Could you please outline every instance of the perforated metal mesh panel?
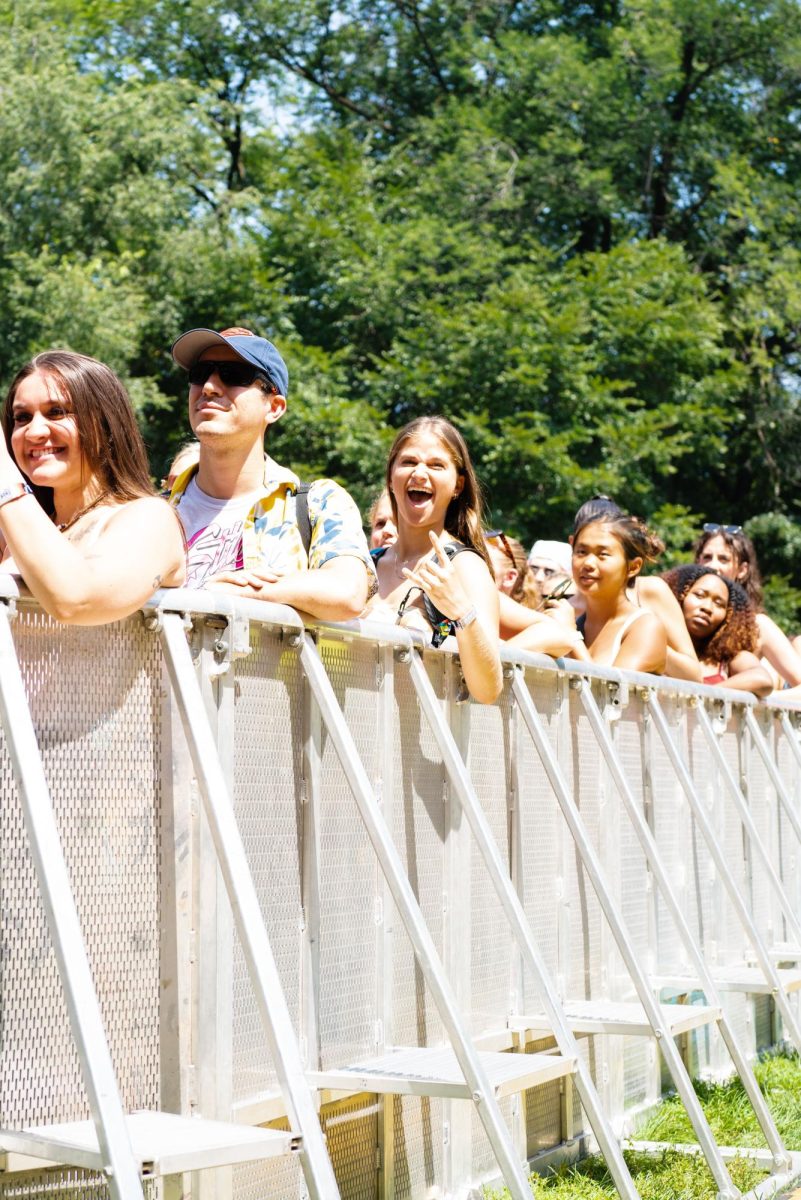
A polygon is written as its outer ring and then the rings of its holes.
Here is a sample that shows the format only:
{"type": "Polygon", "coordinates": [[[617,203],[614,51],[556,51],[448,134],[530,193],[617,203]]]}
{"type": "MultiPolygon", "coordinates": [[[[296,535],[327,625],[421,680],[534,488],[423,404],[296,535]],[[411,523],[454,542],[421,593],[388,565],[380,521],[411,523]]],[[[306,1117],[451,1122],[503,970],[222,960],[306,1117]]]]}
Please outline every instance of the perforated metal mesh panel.
{"type": "Polygon", "coordinates": [[[628,1110],[642,1105],[651,1098],[655,1084],[655,1059],[651,1042],[642,1038],[623,1038],[620,1050],[623,1060],[624,1093],[623,1100],[624,1109],[628,1110]]]}
{"type": "MultiPolygon", "coordinates": [[[[777,798],[766,767],[754,745],[748,744],[748,778],[747,797],[750,811],[761,839],[771,855],[775,856],[777,848],[776,826],[777,798]]],[[[747,841],[743,838],[742,892],[759,931],[769,944],[777,940],[772,900],[763,873],[753,869],[753,860],[747,841]]],[[[762,725],[762,733],[770,746],[772,742],[771,722],[761,722],[757,716],[758,724],[762,725]]]]}
{"type": "MultiPolygon", "coordinates": [[[[521,835],[521,867],[518,888],[528,920],[547,968],[555,981],[560,968],[560,919],[563,908],[563,873],[561,861],[562,821],[557,802],[532,740],[519,720],[516,743],[518,759],[517,768],[519,816],[521,835]]],[[[528,671],[526,679],[535,707],[549,731],[554,746],[558,746],[558,705],[561,689],[554,676],[528,671]]],[[[527,975],[524,995],[521,1000],[522,1011],[531,1010],[539,1001],[538,989],[527,975]]]]}
{"type": "MultiPolygon", "coordinates": [[[[470,965],[472,1027],[475,1033],[502,1028],[510,1008],[510,980],[512,965],[512,939],[508,922],[475,840],[471,836],[471,942],[470,965]]],[[[470,747],[469,766],[476,792],[502,858],[510,871],[509,814],[507,806],[512,706],[508,687],[495,706],[470,705],[470,747]]]]}
{"type": "MultiPolygon", "coordinates": [[[[14,625],[14,636],[123,1102],[129,1108],[159,1107],[159,932],[160,928],[161,680],[157,643],[136,617],[112,630],[66,628],[23,608],[14,625]]],[[[0,1050],[0,1113],[9,1127],[86,1118],[89,1112],[11,769],[4,745],[0,757],[2,930],[3,966],[0,988],[3,1034],[0,1050]]],[[[82,1172],[59,1172],[49,1177],[45,1190],[65,1187],[71,1195],[95,1195],[103,1188],[82,1172]]],[[[0,1182],[0,1196],[42,1195],[42,1179],[26,1178],[0,1182]]]]}
{"type": "MultiPolygon", "coordinates": [[[[394,695],[396,708],[395,755],[393,775],[392,834],[427,926],[440,956],[444,956],[443,931],[443,908],[448,872],[446,849],[449,827],[446,775],[438,747],[421,710],[407,671],[400,665],[396,667],[394,695]]],[[[391,1019],[392,1039],[395,1045],[419,1046],[442,1044],[445,1038],[441,1020],[400,920],[396,914],[392,947],[393,994],[391,1019]]],[[[427,670],[438,695],[442,695],[445,665],[443,657],[427,656],[427,670]]]]}
{"type": "MultiPolygon", "coordinates": [[[[688,805],[660,737],[655,734],[651,739],[652,829],[673,888],[692,933],[697,942],[700,929],[698,879],[706,857],[692,826],[688,805]]],[[[657,906],[657,962],[659,971],[687,970],[689,963],[672,919],[663,904],[657,906]]],[[[675,730],[681,715],[680,704],[667,697],[659,697],[665,716],[675,730]]]]}
{"type": "Polygon", "coordinates": [[[394,1186],[393,1200],[412,1200],[429,1195],[442,1184],[443,1174],[442,1148],[443,1102],[437,1099],[395,1096],[386,1101],[392,1104],[393,1137],[392,1154],[394,1186]]]}
{"type": "MultiPolygon", "coordinates": [[[[721,783],[712,766],[709,750],[703,732],[697,724],[693,710],[684,705],[679,725],[684,754],[700,805],[713,829],[716,843],[724,847],[728,869],[741,891],[745,882],[742,833],[738,821],[731,819],[731,807],[724,796],[721,783]]],[[[694,820],[694,845],[696,854],[694,880],[701,911],[701,944],[709,961],[724,964],[741,957],[742,933],[733,911],[724,883],[715,866],[708,845],[694,820]]]]}
{"type": "MultiPolygon", "coordinates": [[[[320,787],[320,1029],[323,1066],[347,1065],[373,1053],[377,1045],[377,1023],[379,1012],[375,985],[378,972],[376,910],[379,889],[376,859],[353,796],[330,739],[324,733],[320,787]]],[[[377,657],[376,647],[359,643],[350,644],[332,639],[320,642],[320,654],[369,778],[375,776],[377,751],[375,698],[377,657]]]]}
{"type": "MultiPolygon", "coordinates": [[[[60,1200],[105,1200],[110,1194],[109,1188],[90,1173],[76,1170],[63,1170],[46,1172],[25,1172],[3,1181],[1,1194],[5,1200],[46,1200],[51,1197],[60,1200]]],[[[146,1181],[143,1188],[145,1200],[158,1200],[163,1191],[162,1180],[146,1181]]]]}
{"type": "MultiPolygon", "coordinates": [[[[116,1071],[125,1104],[132,1108],[158,1105],[159,893],[159,819],[161,799],[160,674],[157,643],[136,618],[117,628],[112,640],[107,631],[57,627],[44,616],[23,612],[14,625],[14,635],[116,1071]],[[102,674],[87,664],[104,663],[102,674]]],[[[4,957],[2,987],[3,1037],[0,1052],[0,1090],[3,1119],[9,1123],[52,1122],[89,1115],[10,765],[4,750],[0,770],[3,831],[2,910],[4,957]]]]}
{"type": "MultiPolygon", "coordinates": [[[[473,1178],[484,1178],[498,1172],[497,1164],[487,1135],[475,1109],[471,1107],[471,1128],[472,1168],[473,1178]]],[[[519,1099],[515,1096],[502,1097],[499,1101],[499,1107],[507,1128],[511,1128],[513,1120],[513,1107],[523,1099],[522,1094],[519,1099]]]]}
{"type": "MultiPolygon", "coordinates": [[[[236,815],[290,1013],[299,1021],[302,824],[301,786],[304,728],[302,683],[297,651],[288,649],[278,633],[254,625],[251,634],[252,654],[236,663],[234,701],[234,799],[236,815]]],[[[275,1076],[253,990],[239,943],[235,938],[233,965],[232,1057],[233,1061],[233,1101],[246,1100],[275,1085],[275,1076]]]]}
{"type": "MultiPolygon", "coordinates": [[[[718,841],[725,848],[726,863],[732,878],[747,907],[752,910],[752,883],[748,845],[740,816],[716,770],[706,793],[710,818],[714,823],[718,841]]],[[[716,938],[718,944],[713,948],[718,962],[742,961],[745,951],[745,934],[722,880],[718,880],[717,888],[719,895],[716,938]]],[[[696,772],[708,753],[706,740],[698,729],[698,751],[693,742],[693,762],[696,772]]],[[[752,807],[752,815],[756,815],[752,807]]]]}
{"type": "MultiPolygon", "coordinates": [[[[550,1083],[537,1088],[527,1090],[523,1096],[526,1138],[526,1153],[529,1158],[544,1151],[552,1148],[571,1135],[572,1131],[563,1129],[562,1118],[562,1088],[571,1089],[575,1086],[573,1076],[567,1076],[563,1080],[550,1083]]],[[[554,1045],[552,1040],[539,1040],[525,1044],[525,1053],[538,1053],[554,1045]]]]}
{"type": "MultiPolygon", "coordinates": [[[[776,844],[775,865],[787,895],[795,911],[801,911],[801,873],[799,869],[799,843],[791,824],[781,806],[776,815],[776,844]]],[[[788,736],[782,728],[777,733],[777,760],[782,777],[785,781],[791,800],[797,811],[801,811],[801,771],[788,736]]],[[[792,940],[783,918],[777,917],[778,936],[782,940],[792,940]]],[[[791,735],[798,746],[798,733],[791,735]]]]}
{"type": "MultiPolygon", "coordinates": [[[[231,1195],[237,1200],[299,1200],[307,1195],[303,1180],[299,1157],[291,1157],[236,1165],[231,1170],[231,1195]]],[[[284,1131],[288,1129],[288,1123],[285,1119],[269,1123],[268,1128],[284,1131]]]]}
{"type": "Polygon", "coordinates": [[[320,1115],[342,1200],[377,1200],[377,1165],[379,1105],[374,1096],[356,1096],[337,1104],[325,1107],[320,1115]]]}
{"type": "MultiPolygon", "coordinates": [[[[609,804],[617,809],[616,825],[620,857],[615,873],[620,879],[620,910],[640,964],[647,969],[654,969],[653,957],[654,941],[652,924],[654,897],[653,880],[645,855],[623,802],[616,789],[611,788],[609,804]]],[[[615,731],[616,748],[627,780],[641,813],[643,812],[643,779],[645,716],[643,700],[634,696],[616,724],[615,731]]],[[[634,997],[629,984],[628,995],[619,994],[620,999],[634,997]]]]}
{"type": "MultiPolygon", "coordinates": [[[[566,829],[564,840],[565,893],[569,908],[569,947],[565,966],[566,997],[572,999],[590,999],[604,994],[605,979],[602,974],[608,943],[605,939],[604,920],[594,888],[582,864],[578,850],[566,829]]],[[[572,748],[573,760],[573,796],[578,806],[584,827],[597,853],[600,840],[605,772],[591,728],[576,694],[571,692],[569,697],[571,725],[575,732],[572,748]]]]}

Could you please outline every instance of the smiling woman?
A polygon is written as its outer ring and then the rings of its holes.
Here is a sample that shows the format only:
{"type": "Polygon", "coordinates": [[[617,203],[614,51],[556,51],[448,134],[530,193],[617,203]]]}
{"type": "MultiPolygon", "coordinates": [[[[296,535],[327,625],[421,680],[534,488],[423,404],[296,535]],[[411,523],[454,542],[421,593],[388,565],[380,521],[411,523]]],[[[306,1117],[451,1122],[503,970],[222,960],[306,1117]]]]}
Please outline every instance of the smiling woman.
{"type": "Polygon", "coordinates": [[[573,540],[573,575],[585,605],[585,613],[577,624],[581,628],[592,660],[601,665],[661,674],[665,669],[667,654],[667,640],[664,626],[654,614],[632,603],[628,589],[646,561],[654,561],[664,548],[660,540],[637,519],[615,509],[599,513],[582,524],[577,522],[573,540]]]}
{"type": "Polygon", "coordinates": [[[126,616],[137,609],[158,587],[181,584],[185,574],[185,559],[179,523],[167,504],[155,496],[149,479],[147,457],[125,389],[110,369],[98,361],[66,350],[43,352],[23,367],[12,383],[3,412],[4,439],[0,439],[0,529],[5,543],[1,569],[17,573],[50,615],[75,624],[99,624],[126,616]]]}
{"type": "Polygon", "coordinates": [[[466,444],[458,430],[442,417],[420,418],[401,430],[391,448],[386,471],[386,484],[397,528],[397,541],[374,552],[380,588],[364,615],[385,618],[428,631],[436,647],[450,634],[455,635],[467,687],[476,700],[491,703],[503,686],[499,650],[499,611],[498,596],[482,530],[480,492],[466,444]]]}

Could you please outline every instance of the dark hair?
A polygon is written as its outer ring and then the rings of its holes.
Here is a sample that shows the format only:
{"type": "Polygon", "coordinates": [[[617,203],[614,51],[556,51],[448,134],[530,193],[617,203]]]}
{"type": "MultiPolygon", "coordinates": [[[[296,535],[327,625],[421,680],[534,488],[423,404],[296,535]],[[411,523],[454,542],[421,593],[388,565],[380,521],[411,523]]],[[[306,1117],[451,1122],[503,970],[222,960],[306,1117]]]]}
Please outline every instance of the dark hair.
{"type": "MultiPolygon", "coordinates": [[[[127,501],[154,494],[145,447],[125,388],[111,369],[96,359],[66,350],[52,350],[37,355],[20,370],[12,382],[4,404],[2,420],[6,441],[12,456],[11,437],[14,427],[14,400],[20,384],[36,372],[52,381],[59,394],[71,404],[79,437],[81,449],[88,470],[109,494],[120,501],[127,501]]],[[[51,488],[33,488],[40,502],[49,513],[54,508],[51,488]]]]}
{"type": "Polygon", "coordinates": [[[482,526],[483,503],[479,484],[470,457],[466,443],[460,432],[446,419],[440,416],[417,418],[402,428],[396,436],[389,453],[386,471],[386,487],[389,494],[394,516],[397,524],[397,503],[390,486],[392,470],[403,444],[423,431],[431,431],[447,448],[458,474],[463,480],[463,486],[459,495],[452,498],[445,515],[445,528],[452,537],[475,551],[484,561],[492,574],[492,566],[484,538],[482,526]]]}
{"type": "Polygon", "coordinates": [[[744,579],[737,581],[747,594],[756,612],[763,612],[764,604],[762,582],[754,546],[750,538],[742,532],[732,533],[721,528],[703,532],[693,548],[693,556],[696,563],[705,546],[716,537],[720,537],[731,551],[736,567],[745,566],[747,570],[744,579]]]}
{"type": "Polygon", "coordinates": [[[489,534],[485,534],[486,539],[493,542],[495,546],[511,563],[517,571],[517,576],[509,597],[524,606],[533,609],[537,608],[540,602],[540,594],[525,548],[517,539],[504,534],[503,539],[497,534],[491,538],[489,534]]]}
{"type": "MultiPolygon", "coordinates": [[[[574,539],[578,538],[582,530],[590,524],[597,523],[609,526],[612,533],[623,549],[628,563],[639,556],[645,562],[653,562],[665,551],[664,542],[638,518],[626,514],[607,498],[603,498],[607,503],[607,507],[601,510],[593,509],[588,516],[579,521],[577,516],[574,528],[574,539]]],[[[585,504],[582,509],[589,508],[585,504]]]]}
{"type": "Polygon", "coordinates": [[[601,494],[596,494],[579,507],[574,517],[573,536],[585,525],[611,515],[621,514],[623,510],[608,496],[601,494]]]}
{"type": "Polygon", "coordinates": [[[662,576],[682,607],[688,593],[695,583],[705,575],[714,575],[726,585],[728,592],[728,604],[723,622],[708,638],[699,640],[692,638],[700,659],[728,665],[737,654],[744,651],[757,652],[759,642],[754,609],[745,590],[737,582],[730,580],[711,567],[701,564],[684,564],[666,572],[662,576]]]}

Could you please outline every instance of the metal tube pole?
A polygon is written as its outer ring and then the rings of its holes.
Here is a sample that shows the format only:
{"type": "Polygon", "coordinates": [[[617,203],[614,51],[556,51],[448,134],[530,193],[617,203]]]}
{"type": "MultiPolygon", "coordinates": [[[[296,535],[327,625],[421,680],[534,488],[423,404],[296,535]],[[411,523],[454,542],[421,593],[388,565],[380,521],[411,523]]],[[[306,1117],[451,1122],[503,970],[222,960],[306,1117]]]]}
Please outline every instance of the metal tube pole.
{"type": "Polygon", "coordinates": [[[735,911],[752,945],[759,964],[774,993],[774,1000],[781,1013],[791,1038],[797,1049],[801,1046],[801,1031],[769,953],[729,870],[724,854],[695,790],[694,783],[673,741],[668,724],[656,695],[651,698],[650,707],[656,726],[689,804],[695,820],[702,834],[735,911]]]}
{"type": "Polygon", "coordinates": [[[355,800],[363,822],[424,975],[451,1041],[455,1054],[471,1092],[476,1109],[486,1131],[506,1183],[514,1200],[531,1200],[531,1190],[488,1079],[459,1012],[455,997],[390,833],[379,807],[331,684],[311,637],[307,632],[301,642],[301,662],[355,800]]]}
{"type": "Polygon", "coordinates": [[[143,1191],[131,1145],[98,1000],[88,960],[69,877],[10,626],[7,603],[0,603],[0,715],[18,788],[33,861],[65,997],[66,1005],[110,1190],[116,1200],[143,1200],[143,1191]]]}
{"type": "Polygon", "coordinates": [[[723,1197],[728,1200],[742,1195],[732,1181],[669,1029],[665,1026],[659,1006],[653,996],[649,982],[641,967],[604,875],[603,869],[532,700],[522,673],[515,672],[514,693],[584,865],[621,955],[627,967],[648,1020],[654,1032],[705,1157],[723,1197]]]}
{"type": "Polygon", "coordinates": [[[301,1060],[296,1034],[289,1012],[246,855],[195,672],[181,616],[165,612],[161,615],[161,645],[204,803],[204,807],[263,1024],[292,1127],[303,1135],[300,1156],[307,1186],[313,1200],[333,1200],[340,1195],[301,1060]]]}
{"type": "Polygon", "coordinates": [[[718,1022],[722,1035],[774,1158],[775,1167],[783,1169],[789,1165],[789,1156],[748,1061],[741,1049],[723,1008],[717,987],[701,951],[693,936],[673,888],[655,838],[632,791],[591,688],[583,683],[580,692],[583,706],[634,830],[655,877],[683,944],[694,964],[708,1001],[721,1009],[721,1016],[718,1022]]]}

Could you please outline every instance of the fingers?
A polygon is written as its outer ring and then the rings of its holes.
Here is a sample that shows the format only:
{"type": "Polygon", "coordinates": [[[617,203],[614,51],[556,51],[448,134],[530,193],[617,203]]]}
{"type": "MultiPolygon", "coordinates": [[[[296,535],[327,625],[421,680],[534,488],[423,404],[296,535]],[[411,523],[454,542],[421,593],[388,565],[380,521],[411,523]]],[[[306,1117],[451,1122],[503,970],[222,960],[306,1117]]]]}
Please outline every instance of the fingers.
{"type": "Polygon", "coordinates": [[[276,583],[281,577],[281,573],[277,572],[270,568],[258,568],[246,572],[248,579],[257,583],[276,583]]]}
{"type": "Polygon", "coordinates": [[[226,571],[218,574],[207,580],[205,586],[212,587],[218,584],[226,584],[241,585],[246,582],[243,577],[244,573],[240,571],[226,571]]]}
{"type": "Polygon", "coordinates": [[[434,531],[430,531],[429,535],[431,543],[437,555],[439,562],[442,566],[448,566],[450,561],[445,551],[444,544],[439,536],[434,531]]]}
{"type": "MultiPolygon", "coordinates": [[[[420,587],[427,591],[443,582],[445,577],[445,568],[430,557],[419,561],[414,571],[404,568],[402,573],[405,578],[416,586],[420,587]]],[[[446,558],[446,568],[450,566],[446,558]]]]}
{"type": "Polygon", "coordinates": [[[243,589],[248,588],[256,592],[262,589],[264,585],[276,582],[280,577],[270,570],[237,570],[222,572],[207,581],[207,586],[212,587],[223,584],[243,589]]]}

